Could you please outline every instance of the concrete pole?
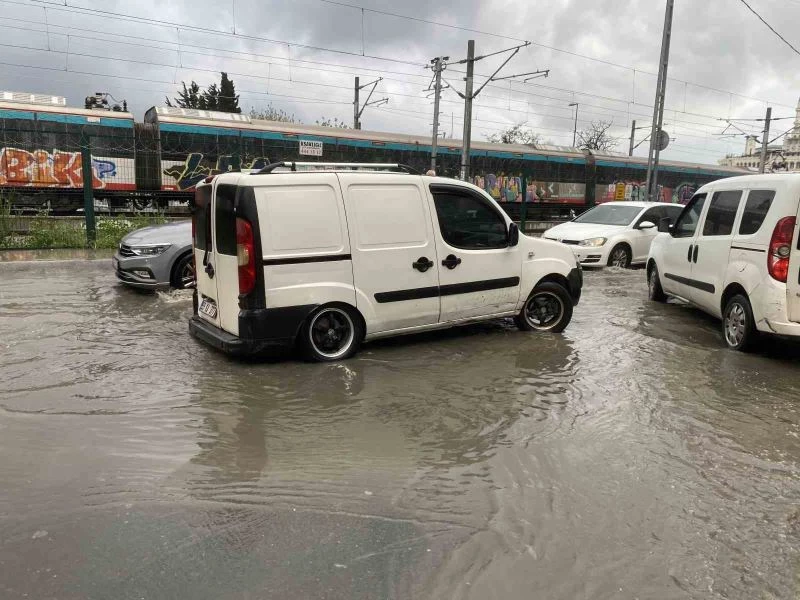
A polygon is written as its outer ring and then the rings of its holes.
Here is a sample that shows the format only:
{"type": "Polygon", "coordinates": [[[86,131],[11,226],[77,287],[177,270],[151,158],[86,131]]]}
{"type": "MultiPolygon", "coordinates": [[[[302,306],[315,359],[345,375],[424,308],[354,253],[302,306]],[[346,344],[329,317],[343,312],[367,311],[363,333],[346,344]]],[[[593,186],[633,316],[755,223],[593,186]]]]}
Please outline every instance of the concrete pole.
{"type": "Polygon", "coordinates": [[[662,37],[662,44],[654,108],[653,120],[648,157],[648,168],[646,188],[648,201],[654,201],[657,190],[657,173],[660,150],[659,145],[660,133],[663,122],[663,112],[664,108],[671,35],[671,30],[674,0],[667,0],[665,15],[665,20],[662,37]]]}
{"type": "Polygon", "coordinates": [[[434,71],[435,72],[434,107],[432,141],[431,162],[431,170],[436,171],[437,148],[438,142],[439,111],[441,86],[442,57],[435,58],[434,71]]]}
{"type": "Polygon", "coordinates": [[[473,39],[468,41],[466,85],[463,136],[462,145],[462,160],[460,174],[463,181],[468,180],[470,169],[470,154],[471,132],[473,89],[474,55],[475,43],[473,39]]]}
{"type": "Polygon", "coordinates": [[[765,126],[763,134],[762,147],[761,152],[760,167],[759,172],[764,173],[765,171],[767,152],[768,147],[771,116],[771,107],[768,107],[766,113],[765,122],[765,126]]]}
{"type": "Polygon", "coordinates": [[[634,148],[635,136],[636,124],[636,120],[633,120],[632,122],[630,138],[629,151],[629,156],[633,156],[632,155],[634,148]]]}
{"type": "Polygon", "coordinates": [[[360,129],[359,116],[359,91],[360,93],[359,77],[355,77],[354,94],[354,123],[353,127],[357,130],[360,129]]]}

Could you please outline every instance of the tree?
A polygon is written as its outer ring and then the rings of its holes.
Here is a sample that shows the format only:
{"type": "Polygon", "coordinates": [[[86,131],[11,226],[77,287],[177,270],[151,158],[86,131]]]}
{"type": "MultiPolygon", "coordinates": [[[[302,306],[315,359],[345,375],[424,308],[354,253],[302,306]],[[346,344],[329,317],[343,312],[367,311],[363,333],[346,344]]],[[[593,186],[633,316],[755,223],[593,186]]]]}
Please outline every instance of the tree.
{"type": "Polygon", "coordinates": [[[322,118],[316,121],[316,124],[320,126],[327,127],[346,129],[351,127],[343,121],[339,121],[338,118],[333,118],[332,120],[323,116],[322,118]]]}
{"type": "Polygon", "coordinates": [[[592,122],[589,128],[583,130],[578,132],[578,137],[579,147],[584,150],[588,150],[609,151],[614,149],[619,142],[619,138],[615,138],[608,134],[609,127],[613,126],[613,121],[600,121],[592,122]]]}
{"type": "MultiPolygon", "coordinates": [[[[174,99],[177,107],[184,108],[200,108],[200,98],[202,93],[198,84],[193,80],[187,89],[185,82],[182,82],[183,90],[178,92],[178,97],[174,99]]],[[[166,101],[167,106],[171,107],[175,106],[171,102],[167,96],[166,101]]]]}
{"type": "Polygon", "coordinates": [[[529,129],[524,129],[521,124],[517,124],[503,131],[487,136],[488,141],[492,143],[496,143],[513,144],[535,146],[541,142],[540,136],[529,129]]]}
{"type": "Polygon", "coordinates": [[[234,81],[229,79],[226,72],[221,72],[221,80],[219,88],[218,106],[217,110],[224,112],[235,113],[241,113],[241,109],[238,104],[240,98],[236,93],[234,81]]]}
{"type": "Polygon", "coordinates": [[[300,123],[301,121],[296,118],[294,114],[290,114],[281,109],[274,108],[271,103],[266,108],[258,111],[251,109],[250,114],[251,119],[257,119],[290,123],[300,123]]]}
{"type": "Polygon", "coordinates": [[[169,107],[176,106],[182,108],[186,108],[236,113],[240,113],[241,109],[238,105],[239,97],[235,92],[235,86],[232,80],[228,78],[227,73],[221,72],[221,84],[212,83],[204,90],[193,80],[188,87],[182,82],[183,89],[178,92],[178,97],[174,98],[175,106],[167,96],[166,103],[169,107]]]}

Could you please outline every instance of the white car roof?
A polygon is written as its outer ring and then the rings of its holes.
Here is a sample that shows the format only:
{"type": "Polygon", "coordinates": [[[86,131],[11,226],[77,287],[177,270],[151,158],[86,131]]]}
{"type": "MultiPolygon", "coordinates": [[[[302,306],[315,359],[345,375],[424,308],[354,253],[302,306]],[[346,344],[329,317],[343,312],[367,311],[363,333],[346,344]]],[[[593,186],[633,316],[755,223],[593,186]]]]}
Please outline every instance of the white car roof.
{"type": "Polygon", "coordinates": [[[656,202],[634,201],[609,201],[596,205],[599,206],[605,205],[626,206],[637,207],[642,208],[646,208],[655,206],[663,205],[667,203],[656,202]]]}

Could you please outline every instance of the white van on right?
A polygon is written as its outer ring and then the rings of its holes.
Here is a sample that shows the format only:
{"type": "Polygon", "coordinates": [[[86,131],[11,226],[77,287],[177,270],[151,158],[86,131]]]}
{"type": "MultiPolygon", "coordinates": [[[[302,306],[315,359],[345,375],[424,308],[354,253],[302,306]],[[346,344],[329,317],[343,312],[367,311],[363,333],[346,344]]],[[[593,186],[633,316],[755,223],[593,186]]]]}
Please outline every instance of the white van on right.
{"type": "Polygon", "coordinates": [[[798,232],[798,206],[800,202],[800,174],[771,174],[735,177],[712,182],[697,191],[674,223],[665,218],[659,225],[660,234],[652,242],[646,268],[650,300],[662,302],[669,296],[677,297],[722,320],[723,337],[728,347],[738,350],[750,349],[761,333],[800,337],[800,236],[798,232]]]}

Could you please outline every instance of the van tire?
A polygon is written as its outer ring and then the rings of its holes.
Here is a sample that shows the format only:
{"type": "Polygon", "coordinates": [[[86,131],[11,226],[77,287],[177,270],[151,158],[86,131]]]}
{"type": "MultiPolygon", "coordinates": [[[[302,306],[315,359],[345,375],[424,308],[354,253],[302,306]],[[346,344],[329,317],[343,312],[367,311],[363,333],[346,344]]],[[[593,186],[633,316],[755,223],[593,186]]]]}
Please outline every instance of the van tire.
{"type": "Polygon", "coordinates": [[[317,362],[327,362],[343,360],[352,356],[357,352],[364,335],[362,323],[359,315],[350,307],[340,304],[329,304],[321,307],[314,311],[306,320],[301,329],[301,346],[307,359],[317,362]]]}
{"type": "Polygon", "coordinates": [[[750,303],[747,297],[741,294],[736,294],[728,300],[722,315],[722,326],[723,338],[729,348],[740,351],[747,351],[753,348],[758,338],[758,332],[756,328],[750,303]]]}
{"type": "Polygon", "coordinates": [[[190,251],[180,257],[173,266],[170,279],[170,285],[174,288],[179,289],[183,289],[195,286],[196,276],[194,269],[193,255],[190,251]],[[191,276],[191,282],[189,279],[191,276]]]}
{"type": "Polygon", "coordinates": [[[654,264],[648,271],[648,296],[650,301],[662,303],[667,302],[667,297],[663,290],[662,286],[660,282],[660,278],[657,266],[654,264]]]}
{"type": "Polygon", "coordinates": [[[554,282],[544,282],[535,287],[529,296],[520,312],[515,318],[518,328],[524,331],[540,331],[558,333],[562,332],[570,322],[573,314],[573,303],[569,293],[562,285],[554,282]]]}

